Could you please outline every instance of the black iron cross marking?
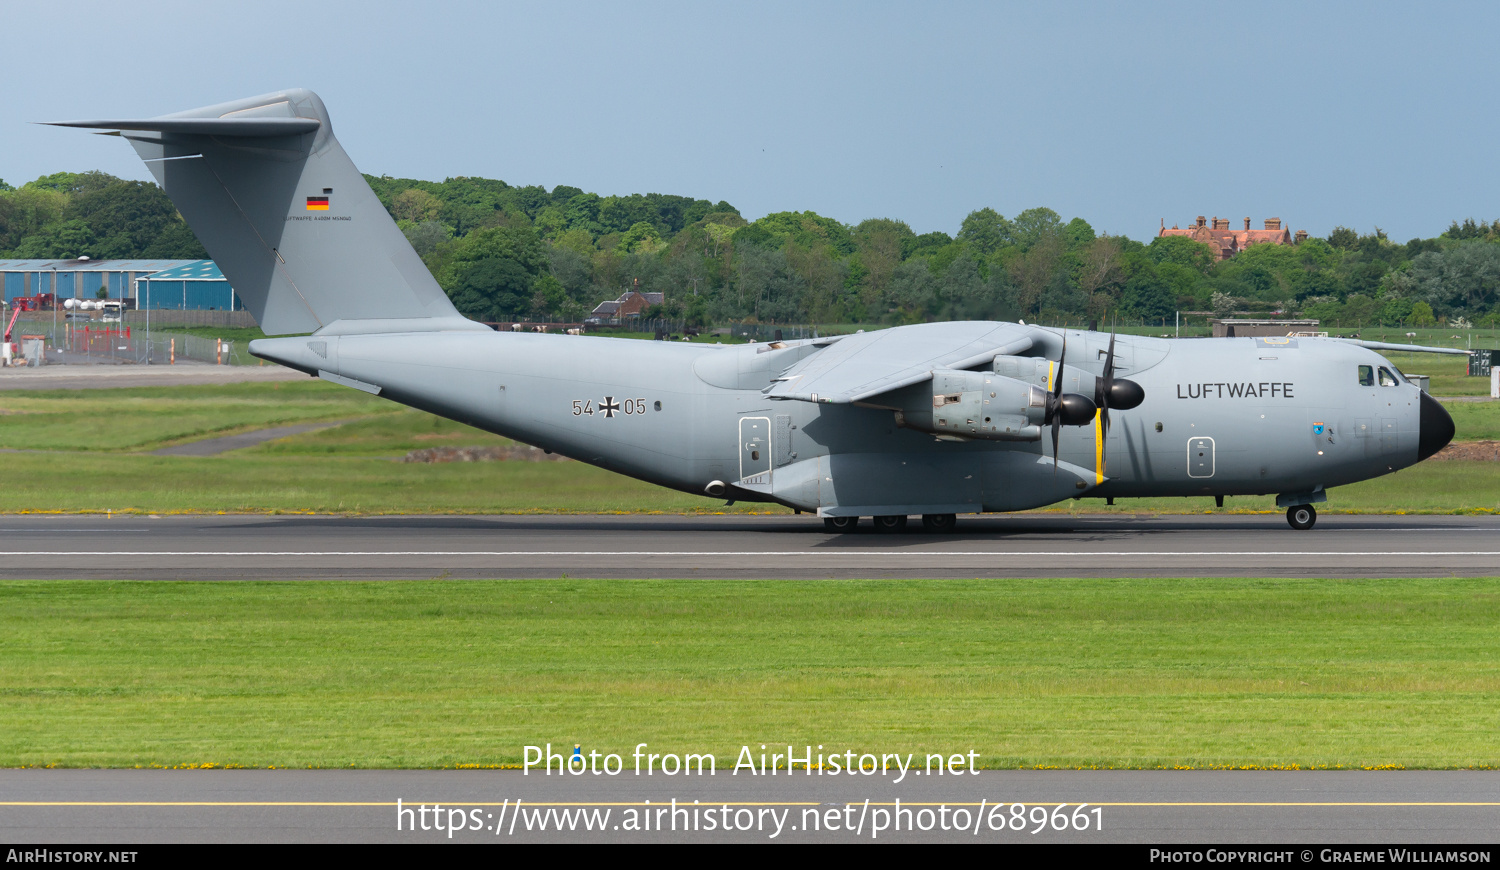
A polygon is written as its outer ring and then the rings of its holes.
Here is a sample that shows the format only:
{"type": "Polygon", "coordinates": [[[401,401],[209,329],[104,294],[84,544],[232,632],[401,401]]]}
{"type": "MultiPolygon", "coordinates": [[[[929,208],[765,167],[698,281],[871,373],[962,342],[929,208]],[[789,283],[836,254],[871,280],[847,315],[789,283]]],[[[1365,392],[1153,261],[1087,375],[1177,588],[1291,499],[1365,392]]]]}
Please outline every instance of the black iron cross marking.
{"type": "Polygon", "coordinates": [[[600,410],[604,412],[606,418],[613,418],[616,412],[620,410],[620,405],[614,401],[613,396],[606,396],[600,406],[600,410]]]}

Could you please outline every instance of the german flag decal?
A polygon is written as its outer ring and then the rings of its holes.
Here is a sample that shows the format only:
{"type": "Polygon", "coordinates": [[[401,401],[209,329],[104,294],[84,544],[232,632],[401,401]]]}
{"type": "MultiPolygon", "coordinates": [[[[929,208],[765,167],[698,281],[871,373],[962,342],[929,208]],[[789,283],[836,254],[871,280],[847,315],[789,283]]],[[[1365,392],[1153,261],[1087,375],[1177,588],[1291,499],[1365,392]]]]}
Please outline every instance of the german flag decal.
{"type": "Polygon", "coordinates": [[[325,211],[329,209],[330,203],[330,196],[308,196],[306,199],[306,210],[316,210],[325,211]]]}

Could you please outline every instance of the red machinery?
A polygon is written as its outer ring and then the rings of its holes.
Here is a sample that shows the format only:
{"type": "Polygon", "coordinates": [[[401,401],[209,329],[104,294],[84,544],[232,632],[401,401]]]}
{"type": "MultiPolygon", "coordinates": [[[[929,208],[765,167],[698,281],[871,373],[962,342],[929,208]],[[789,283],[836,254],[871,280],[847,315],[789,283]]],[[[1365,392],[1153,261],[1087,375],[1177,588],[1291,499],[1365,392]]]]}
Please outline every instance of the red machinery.
{"type": "Polygon", "coordinates": [[[54,294],[44,293],[28,297],[24,296],[14,298],[10,303],[15,306],[17,311],[37,311],[53,307],[55,300],[54,294]]]}
{"type": "Polygon", "coordinates": [[[3,339],[3,344],[0,344],[0,360],[3,360],[3,364],[8,366],[16,356],[16,349],[11,340],[12,331],[16,321],[22,310],[21,306],[16,306],[6,326],[3,339]]]}

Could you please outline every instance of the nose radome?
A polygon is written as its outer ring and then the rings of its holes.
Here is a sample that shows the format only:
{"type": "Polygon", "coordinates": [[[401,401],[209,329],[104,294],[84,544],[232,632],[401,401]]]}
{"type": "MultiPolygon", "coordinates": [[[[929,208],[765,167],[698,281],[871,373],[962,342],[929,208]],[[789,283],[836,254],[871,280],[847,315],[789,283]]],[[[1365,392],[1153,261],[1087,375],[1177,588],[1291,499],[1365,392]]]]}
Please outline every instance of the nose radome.
{"type": "Polygon", "coordinates": [[[1456,430],[1452,418],[1439,402],[1423,392],[1420,396],[1419,436],[1418,455],[1419,461],[1424,460],[1438,452],[1452,440],[1456,430]]]}

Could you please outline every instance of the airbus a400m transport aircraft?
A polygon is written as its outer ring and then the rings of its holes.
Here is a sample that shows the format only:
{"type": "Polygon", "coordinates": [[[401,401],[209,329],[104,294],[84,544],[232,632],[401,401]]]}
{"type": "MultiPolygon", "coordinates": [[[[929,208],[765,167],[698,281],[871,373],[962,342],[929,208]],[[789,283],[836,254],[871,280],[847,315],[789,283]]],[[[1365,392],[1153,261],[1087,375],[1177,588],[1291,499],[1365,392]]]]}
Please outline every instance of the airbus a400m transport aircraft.
{"type": "Polygon", "coordinates": [[[291,90],[149,119],[74,121],[61,125],[116,131],[134,146],[267,334],[249,346],[258,357],[655,484],[735,500],[774,502],[820,515],[831,530],[852,531],[862,516],[891,531],[918,514],[929,529],[950,530],[956,514],[1024,510],[1076,497],[1217,496],[1275,493],[1293,528],[1311,528],[1328,489],[1408,467],[1440,450],[1455,434],[1451,417],[1375,350],[1428,348],[1311,338],[1151,339],[997,322],[932,323],[843,336],[740,346],[716,346],[494,331],[459,315],[339,144],[322,101],[308,90],[291,90]]]}

